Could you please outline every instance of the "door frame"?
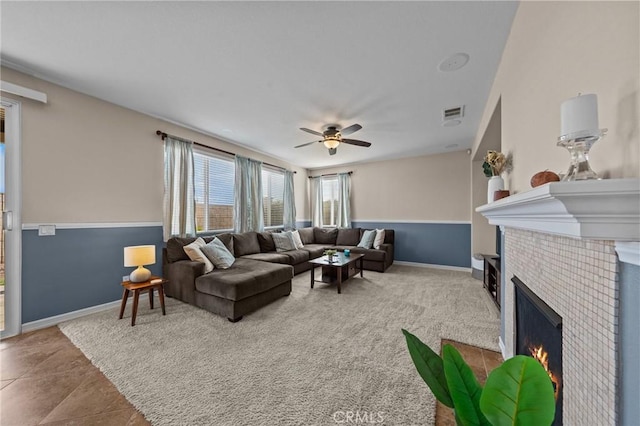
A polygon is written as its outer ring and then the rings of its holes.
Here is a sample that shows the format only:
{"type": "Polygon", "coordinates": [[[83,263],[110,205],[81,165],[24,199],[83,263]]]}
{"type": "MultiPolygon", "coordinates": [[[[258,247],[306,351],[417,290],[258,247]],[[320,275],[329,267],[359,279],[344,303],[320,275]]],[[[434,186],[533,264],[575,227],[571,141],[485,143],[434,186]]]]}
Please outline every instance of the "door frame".
{"type": "Polygon", "coordinates": [[[22,203],[21,160],[21,102],[5,97],[0,97],[0,102],[5,111],[5,210],[13,212],[12,223],[12,231],[5,231],[5,272],[5,325],[4,330],[0,332],[0,339],[20,334],[22,329],[22,318],[21,267],[22,251],[21,246],[22,228],[21,211],[22,203]]]}

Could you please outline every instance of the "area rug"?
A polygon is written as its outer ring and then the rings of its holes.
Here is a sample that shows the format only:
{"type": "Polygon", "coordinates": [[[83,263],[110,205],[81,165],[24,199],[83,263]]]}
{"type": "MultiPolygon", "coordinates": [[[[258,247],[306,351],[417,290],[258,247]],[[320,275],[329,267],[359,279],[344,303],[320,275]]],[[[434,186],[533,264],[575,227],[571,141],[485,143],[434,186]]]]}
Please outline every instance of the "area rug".
{"type": "Polygon", "coordinates": [[[295,277],[291,294],[245,317],[237,323],[172,299],[167,299],[167,316],[141,302],[135,327],[130,326],[130,306],[123,320],[117,320],[118,310],[113,309],[60,324],[60,328],[153,425],[331,425],[346,423],[401,425],[432,425],[435,420],[435,400],[411,361],[401,329],[405,328],[434,348],[439,348],[442,337],[493,350],[498,350],[499,315],[479,281],[462,272],[394,265],[384,273],[365,271],[364,278],[355,277],[345,283],[340,295],[334,286],[318,283],[310,290],[310,272],[295,277]]]}

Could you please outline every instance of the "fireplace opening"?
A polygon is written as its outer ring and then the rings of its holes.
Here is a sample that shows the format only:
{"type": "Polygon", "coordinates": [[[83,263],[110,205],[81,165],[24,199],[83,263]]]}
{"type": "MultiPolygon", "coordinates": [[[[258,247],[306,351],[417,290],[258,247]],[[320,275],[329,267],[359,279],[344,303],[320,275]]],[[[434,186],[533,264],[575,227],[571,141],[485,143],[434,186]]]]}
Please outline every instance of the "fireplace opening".
{"type": "Polygon", "coordinates": [[[515,306],[516,326],[515,330],[516,354],[530,356],[538,360],[546,370],[553,384],[556,402],[556,410],[553,425],[562,425],[562,318],[519,279],[515,276],[511,279],[515,286],[515,306]]]}

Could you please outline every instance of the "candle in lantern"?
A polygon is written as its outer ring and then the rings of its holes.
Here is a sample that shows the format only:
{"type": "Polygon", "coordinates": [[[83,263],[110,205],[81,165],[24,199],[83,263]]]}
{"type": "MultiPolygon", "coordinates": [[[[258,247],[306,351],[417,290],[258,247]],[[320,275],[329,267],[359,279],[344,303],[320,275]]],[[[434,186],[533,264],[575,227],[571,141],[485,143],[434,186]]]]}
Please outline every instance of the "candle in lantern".
{"type": "Polygon", "coordinates": [[[593,94],[585,94],[564,101],[561,105],[561,135],[566,135],[584,131],[599,131],[598,120],[597,95],[593,94]]]}

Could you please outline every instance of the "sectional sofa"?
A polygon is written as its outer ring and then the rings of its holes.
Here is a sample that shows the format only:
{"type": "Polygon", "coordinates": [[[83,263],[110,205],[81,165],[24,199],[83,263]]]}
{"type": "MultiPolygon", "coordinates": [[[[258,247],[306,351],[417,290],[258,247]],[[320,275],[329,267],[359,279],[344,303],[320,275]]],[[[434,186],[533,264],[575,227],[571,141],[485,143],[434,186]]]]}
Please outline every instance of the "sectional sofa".
{"type": "MultiPolygon", "coordinates": [[[[296,250],[277,252],[271,232],[226,233],[217,236],[234,256],[235,261],[229,269],[215,269],[208,273],[204,274],[204,263],[191,261],[183,249],[184,246],[193,242],[196,238],[170,238],[163,250],[163,275],[169,282],[164,286],[166,295],[226,317],[233,322],[240,320],[243,315],[253,311],[291,292],[291,281],[294,275],[308,270],[312,267],[308,260],[322,256],[325,249],[332,248],[339,250],[349,249],[354,253],[364,253],[363,264],[364,269],[383,272],[393,263],[394,249],[394,230],[385,229],[385,240],[379,249],[369,249],[357,247],[364,231],[360,228],[338,229],[310,228],[298,229],[304,247],[296,250]]],[[[214,236],[204,238],[205,242],[211,241],[214,236]]]]}

